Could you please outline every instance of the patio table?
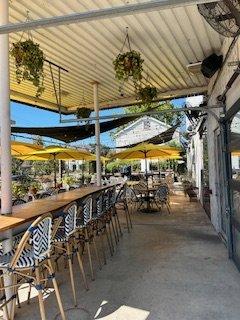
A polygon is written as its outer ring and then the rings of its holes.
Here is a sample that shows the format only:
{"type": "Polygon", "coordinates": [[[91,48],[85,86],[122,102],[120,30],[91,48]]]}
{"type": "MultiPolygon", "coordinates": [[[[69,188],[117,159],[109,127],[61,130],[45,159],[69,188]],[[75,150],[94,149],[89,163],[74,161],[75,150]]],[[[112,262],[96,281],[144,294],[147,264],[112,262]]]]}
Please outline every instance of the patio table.
{"type": "Polygon", "coordinates": [[[83,198],[89,195],[93,194],[111,187],[117,184],[113,184],[100,187],[96,187],[94,186],[76,189],[48,197],[49,198],[40,199],[24,204],[14,206],[12,209],[12,214],[6,215],[0,215],[0,233],[8,230],[13,229],[19,226],[32,221],[38,217],[46,213],[53,213],[59,210],[67,205],[72,202],[83,198]]]}
{"type": "Polygon", "coordinates": [[[141,211],[145,213],[158,212],[158,210],[157,210],[151,206],[151,193],[153,193],[158,189],[155,187],[147,187],[145,188],[141,188],[142,199],[146,202],[146,208],[141,209],[141,211]]]}

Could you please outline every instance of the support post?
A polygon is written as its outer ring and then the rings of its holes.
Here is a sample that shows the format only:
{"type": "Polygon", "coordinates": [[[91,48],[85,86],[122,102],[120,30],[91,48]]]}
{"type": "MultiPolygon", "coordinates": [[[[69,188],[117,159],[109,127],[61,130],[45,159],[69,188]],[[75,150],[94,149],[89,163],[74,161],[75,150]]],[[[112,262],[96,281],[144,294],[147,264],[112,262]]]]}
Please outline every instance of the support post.
{"type": "MultiPolygon", "coordinates": [[[[8,34],[1,34],[0,37],[0,111],[1,141],[1,214],[12,214],[12,170],[11,147],[11,130],[10,107],[10,85],[9,62],[9,38],[8,34]]],[[[0,0],[0,27],[9,23],[9,0],[0,0]]],[[[5,241],[3,243],[3,248],[4,252],[9,252],[12,248],[12,232],[10,231],[4,234],[5,241]]],[[[12,277],[6,275],[4,278],[4,283],[7,287],[12,284],[12,277]]],[[[6,299],[10,298],[12,294],[12,289],[6,289],[6,299]]],[[[8,319],[6,314],[4,311],[4,319],[8,319]]]]}
{"type": "MultiPolygon", "coordinates": [[[[11,213],[12,209],[12,194],[11,189],[12,187],[11,182],[12,173],[11,152],[11,131],[10,108],[10,86],[9,63],[9,38],[8,34],[0,35],[0,96],[1,124],[1,199],[1,214],[7,214],[11,213]]],[[[0,26],[8,23],[9,11],[9,7],[8,0],[0,0],[0,26]]]]}
{"type": "Polygon", "coordinates": [[[101,186],[101,154],[100,135],[100,129],[99,110],[98,89],[98,82],[94,82],[93,84],[94,102],[94,108],[96,120],[95,121],[95,130],[96,148],[96,166],[97,182],[97,186],[101,186]]]}

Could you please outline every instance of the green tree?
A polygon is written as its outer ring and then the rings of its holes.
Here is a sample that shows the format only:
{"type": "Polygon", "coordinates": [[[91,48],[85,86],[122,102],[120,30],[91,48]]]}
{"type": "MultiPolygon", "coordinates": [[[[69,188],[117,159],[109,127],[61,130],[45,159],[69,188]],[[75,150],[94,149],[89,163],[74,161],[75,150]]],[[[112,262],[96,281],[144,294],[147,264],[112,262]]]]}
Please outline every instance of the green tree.
{"type": "Polygon", "coordinates": [[[182,117],[183,117],[182,114],[178,113],[171,112],[162,112],[161,114],[161,111],[169,109],[174,109],[174,105],[172,103],[168,102],[163,102],[165,103],[152,103],[150,106],[145,104],[143,105],[134,105],[126,108],[125,111],[127,113],[136,113],[145,112],[153,110],[156,111],[160,111],[160,113],[151,116],[167,124],[172,125],[176,124],[177,122],[181,121],[182,117]]]}

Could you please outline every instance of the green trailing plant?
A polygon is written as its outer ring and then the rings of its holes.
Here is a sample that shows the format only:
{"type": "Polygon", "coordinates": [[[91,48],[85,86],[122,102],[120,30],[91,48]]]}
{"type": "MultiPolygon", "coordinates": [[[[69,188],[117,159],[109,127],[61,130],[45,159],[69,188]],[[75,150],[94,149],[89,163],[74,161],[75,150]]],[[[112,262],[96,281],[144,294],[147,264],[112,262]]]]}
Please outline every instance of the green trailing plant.
{"type": "Polygon", "coordinates": [[[43,69],[44,61],[44,53],[40,48],[39,44],[35,43],[30,39],[24,41],[20,41],[13,43],[10,52],[11,56],[15,58],[16,74],[16,79],[19,84],[25,80],[31,81],[37,89],[36,93],[36,97],[40,97],[44,90],[44,73],[43,69]]]}
{"type": "Polygon", "coordinates": [[[148,85],[144,87],[140,87],[137,93],[137,99],[142,101],[144,104],[148,104],[152,103],[152,102],[157,96],[157,89],[155,87],[148,85]]]}
{"type": "Polygon", "coordinates": [[[77,108],[76,113],[77,118],[80,119],[89,118],[91,114],[92,111],[88,108],[84,107],[80,108],[77,108]]]}
{"type": "Polygon", "coordinates": [[[115,73],[115,77],[120,81],[127,81],[131,78],[133,81],[135,85],[142,79],[143,64],[144,60],[141,58],[141,54],[135,50],[131,50],[123,53],[119,53],[118,55],[113,62],[115,73]]]}

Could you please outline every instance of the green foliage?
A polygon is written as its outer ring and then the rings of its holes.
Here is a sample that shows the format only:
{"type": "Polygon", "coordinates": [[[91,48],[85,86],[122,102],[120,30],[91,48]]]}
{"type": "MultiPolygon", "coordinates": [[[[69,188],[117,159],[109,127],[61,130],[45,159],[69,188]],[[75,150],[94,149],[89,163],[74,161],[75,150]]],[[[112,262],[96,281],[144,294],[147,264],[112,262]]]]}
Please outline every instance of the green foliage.
{"type": "Polygon", "coordinates": [[[24,184],[21,182],[13,182],[12,185],[12,193],[15,198],[19,198],[24,197],[28,190],[28,187],[24,184]]]}
{"type": "Polygon", "coordinates": [[[22,174],[22,170],[23,171],[21,166],[23,162],[22,160],[16,158],[12,158],[12,174],[14,175],[18,175],[22,174]]]}
{"type": "MultiPolygon", "coordinates": [[[[49,175],[53,173],[54,171],[54,160],[50,160],[48,161],[33,161],[31,162],[32,170],[35,176],[49,175]]],[[[56,162],[56,172],[58,169],[58,162],[56,162]]]]}
{"type": "Polygon", "coordinates": [[[36,97],[40,97],[44,90],[44,84],[43,86],[44,76],[43,68],[44,60],[44,55],[42,50],[40,49],[39,44],[35,43],[30,39],[24,41],[20,41],[13,43],[10,52],[11,56],[15,57],[16,75],[16,79],[19,84],[25,80],[31,81],[36,88],[37,86],[36,97]]]}
{"type": "MultiPolygon", "coordinates": [[[[152,103],[151,105],[147,104],[130,106],[131,107],[126,108],[126,113],[137,113],[146,112],[150,110],[160,111],[168,109],[174,109],[174,105],[172,103],[168,102],[163,102],[165,103],[152,103]]],[[[182,119],[182,115],[178,113],[167,112],[161,113],[153,115],[151,116],[155,118],[170,125],[173,125],[182,119]]]]}
{"type": "Polygon", "coordinates": [[[70,186],[74,184],[75,182],[76,184],[76,179],[74,177],[67,175],[66,175],[62,178],[62,182],[65,184],[70,186]]]}
{"type": "Polygon", "coordinates": [[[136,85],[137,81],[141,81],[142,77],[143,66],[142,65],[144,61],[141,57],[140,53],[134,50],[132,50],[127,52],[121,53],[119,53],[115,60],[113,62],[114,67],[115,71],[115,77],[120,81],[128,81],[130,77],[136,85]]]}
{"type": "Polygon", "coordinates": [[[157,96],[157,90],[156,88],[149,85],[148,85],[144,87],[140,87],[137,94],[137,99],[142,101],[143,104],[147,104],[147,105],[151,104],[151,103],[157,96]]]}
{"type": "Polygon", "coordinates": [[[106,166],[106,171],[111,172],[118,171],[122,168],[127,165],[131,165],[133,171],[136,170],[140,170],[140,162],[136,160],[119,160],[117,159],[107,163],[106,166]]]}
{"type": "Polygon", "coordinates": [[[88,108],[84,107],[80,108],[77,108],[76,113],[77,118],[80,119],[85,118],[89,118],[91,114],[92,111],[88,108]]]}

